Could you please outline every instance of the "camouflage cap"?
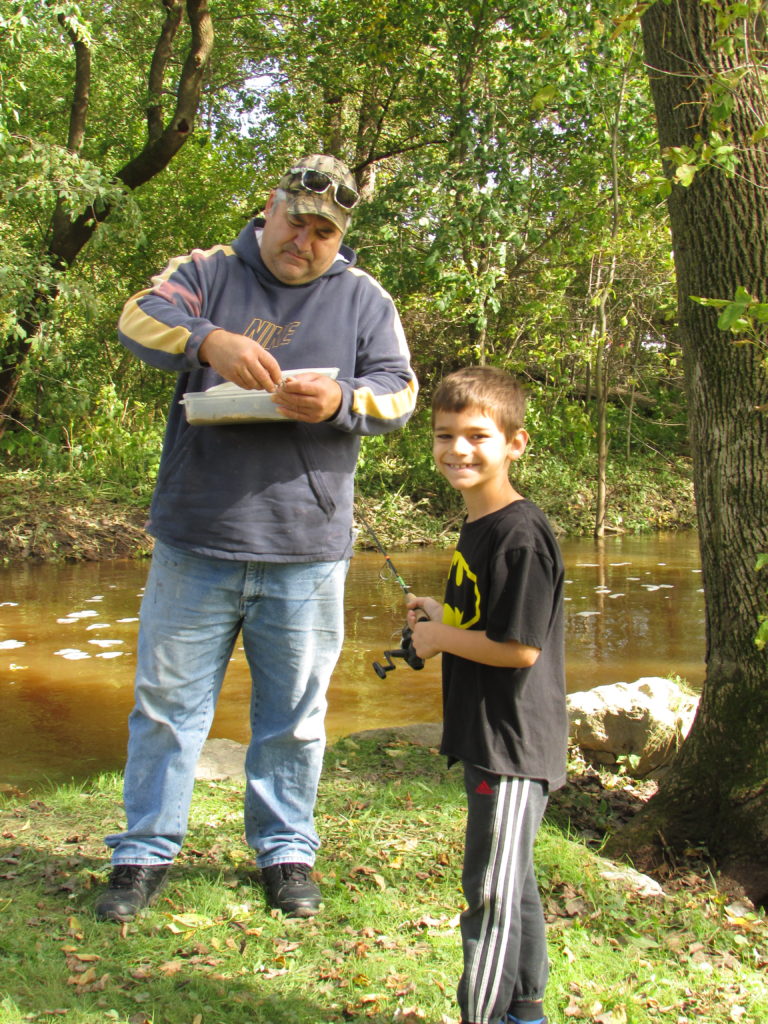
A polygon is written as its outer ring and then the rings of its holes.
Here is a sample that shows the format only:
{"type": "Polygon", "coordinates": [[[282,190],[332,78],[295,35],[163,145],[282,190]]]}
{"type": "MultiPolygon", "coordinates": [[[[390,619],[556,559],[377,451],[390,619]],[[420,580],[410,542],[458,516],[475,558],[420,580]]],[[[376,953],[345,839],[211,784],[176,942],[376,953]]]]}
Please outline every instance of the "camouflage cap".
{"type": "Polygon", "coordinates": [[[330,220],[343,234],[349,225],[352,209],[359,199],[357,184],[353,175],[344,163],[333,156],[321,154],[315,154],[298,159],[279,181],[278,188],[286,192],[287,209],[294,214],[315,214],[330,220]],[[305,177],[305,172],[314,172],[327,176],[331,181],[330,186],[323,192],[313,190],[311,177],[305,177]]]}

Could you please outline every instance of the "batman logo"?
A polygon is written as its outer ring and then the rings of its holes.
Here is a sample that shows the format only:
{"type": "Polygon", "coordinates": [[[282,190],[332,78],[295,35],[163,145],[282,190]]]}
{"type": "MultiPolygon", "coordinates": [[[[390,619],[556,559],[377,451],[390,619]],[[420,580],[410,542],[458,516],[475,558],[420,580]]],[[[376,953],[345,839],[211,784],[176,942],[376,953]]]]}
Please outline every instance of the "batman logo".
{"type": "Polygon", "coordinates": [[[448,576],[448,586],[450,597],[456,604],[444,603],[443,622],[461,628],[469,628],[479,621],[481,616],[481,597],[476,574],[471,569],[459,551],[455,551],[453,557],[448,576]]]}

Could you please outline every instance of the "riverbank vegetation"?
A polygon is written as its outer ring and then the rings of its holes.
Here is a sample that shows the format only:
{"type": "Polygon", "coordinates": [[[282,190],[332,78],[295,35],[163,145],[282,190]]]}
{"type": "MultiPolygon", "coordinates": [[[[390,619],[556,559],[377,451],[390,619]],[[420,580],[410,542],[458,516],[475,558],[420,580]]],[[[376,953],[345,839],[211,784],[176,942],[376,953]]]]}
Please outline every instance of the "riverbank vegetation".
{"type": "MultiPolygon", "coordinates": [[[[106,454],[103,467],[65,464],[74,460],[46,458],[38,468],[20,468],[24,458],[13,460],[19,468],[0,471],[0,565],[22,561],[73,561],[146,556],[153,542],[144,530],[154,477],[142,467],[140,472],[124,464],[122,475],[106,454]]],[[[426,545],[449,545],[455,540],[462,513],[461,505],[431,467],[431,437],[426,423],[416,421],[398,438],[369,439],[364,442],[357,487],[358,547],[369,548],[373,543],[363,524],[363,516],[383,545],[394,550],[426,545]]],[[[695,527],[695,510],[689,460],[682,455],[675,458],[645,451],[632,458],[612,461],[608,478],[609,532],[671,531],[695,527]]],[[[564,446],[534,439],[515,479],[520,490],[546,510],[560,535],[586,535],[592,532],[596,494],[595,480],[589,475],[591,458],[586,438],[579,453],[575,444],[564,446]]],[[[160,433],[153,441],[159,452],[160,433]]]]}
{"type": "MultiPolygon", "coordinates": [[[[83,422],[77,444],[71,447],[56,442],[61,428],[51,413],[51,426],[40,432],[7,432],[0,443],[5,445],[5,466],[0,472],[0,562],[98,559],[146,556],[153,543],[144,530],[161,444],[164,418],[160,404],[149,416],[146,405],[123,402],[119,422],[83,422]]],[[[372,541],[362,522],[369,523],[382,543],[393,550],[428,544],[449,545],[455,538],[462,514],[461,499],[434,470],[431,454],[431,433],[426,391],[418,412],[404,430],[392,436],[364,438],[357,476],[358,545],[370,548],[372,541]]],[[[682,415],[679,404],[675,410],[656,411],[653,417],[630,417],[622,405],[611,411],[613,430],[623,441],[606,466],[606,533],[669,531],[696,526],[690,461],[681,422],[665,423],[665,417],[682,415]]],[[[547,386],[529,385],[528,427],[532,439],[524,458],[516,466],[516,483],[520,491],[543,507],[559,535],[588,535],[594,530],[598,483],[595,473],[594,436],[590,410],[584,403],[547,386]]]]}
{"type": "MultiPolygon", "coordinates": [[[[64,1020],[76,1024],[311,1024],[321,1022],[448,1024],[456,1020],[454,994],[461,958],[458,926],[464,809],[461,775],[434,752],[393,737],[390,741],[347,738],[329,749],[318,802],[318,820],[323,842],[316,868],[326,903],[322,915],[310,921],[289,920],[268,910],[242,835],[242,787],[238,781],[197,782],[188,842],[158,903],[138,920],[122,926],[96,922],[91,908],[105,876],[103,835],[121,827],[120,780],[116,775],[36,794],[7,793],[0,808],[3,856],[0,877],[0,1024],[64,1020]]],[[[655,884],[600,858],[602,839],[641,806],[654,785],[597,772],[574,759],[567,788],[554,794],[537,845],[538,872],[547,921],[552,971],[546,1007],[550,1023],[674,1024],[758,1024],[768,1018],[765,978],[768,924],[745,900],[719,890],[702,850],[666,865],[655,884]]]]}

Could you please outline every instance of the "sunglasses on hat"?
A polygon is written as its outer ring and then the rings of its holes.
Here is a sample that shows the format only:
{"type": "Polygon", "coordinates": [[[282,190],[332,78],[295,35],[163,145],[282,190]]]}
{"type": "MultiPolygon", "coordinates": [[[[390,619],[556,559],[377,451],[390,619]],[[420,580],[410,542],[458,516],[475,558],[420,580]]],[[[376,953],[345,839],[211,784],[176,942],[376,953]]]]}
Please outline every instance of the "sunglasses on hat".
{"type": "Polygon", "coordinates": [[[289,173],[298,176],[300,187],[309,192],[321,195],[331,188],[333,189],[332,196],[337,205],[346,210],[352,210],[360,200],[360,195],[352,188],[342,183],[338,183],[329,175],[322,171],[297,167],[293,167],[289,173]]]}

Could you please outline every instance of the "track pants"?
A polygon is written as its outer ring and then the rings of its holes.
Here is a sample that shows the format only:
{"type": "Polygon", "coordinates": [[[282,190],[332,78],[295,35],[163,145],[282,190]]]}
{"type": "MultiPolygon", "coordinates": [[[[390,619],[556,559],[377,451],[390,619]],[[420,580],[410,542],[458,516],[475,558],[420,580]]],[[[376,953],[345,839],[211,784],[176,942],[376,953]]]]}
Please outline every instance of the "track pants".
{"type": "Polygon", "coordinates": [[[541,781],[496,775],[465,763],[464,768],[468,813],[462,885],[468,907],[460,918],[464,966],[457,993],[463,1024],[497,1024],[509,1012],[514,1013],[543,998],[548,972],[545,924],[533,864],[534,841],[547,803],[547,785],[541,781]]]}

